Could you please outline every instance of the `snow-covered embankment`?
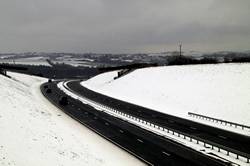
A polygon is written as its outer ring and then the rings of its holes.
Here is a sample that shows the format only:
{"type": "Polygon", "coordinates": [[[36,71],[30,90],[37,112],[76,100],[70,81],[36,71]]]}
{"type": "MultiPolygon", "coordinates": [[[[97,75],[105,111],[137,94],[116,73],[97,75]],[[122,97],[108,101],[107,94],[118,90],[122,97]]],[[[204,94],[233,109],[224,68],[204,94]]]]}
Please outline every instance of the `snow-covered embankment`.
{"type": "Polygon", "coordinates": [[[1,86],[0,96],[0,165],[15,165],[22,166],[45,165],[56,165],[60,166],[67,165],[96,165],[144,165],[140,161],[94,133],[66,115],[55,107],[44,98],[40,92],[39,88],[40,84],[46,80],[38,77],[34,77],[21,74],[10,73],[13,79],[6,78],[0,75],[0,88],[1,86]]]}
{"type": "MultiPolygon", "coordinates": [[[[214,65],[199,65],[177,66],[170,66],[140,69],[116,80],[112,80],[117,74],[117,72],[111,72],[102,74],[82,83],[82,85],[90,89],[112,97],[133,103],[165,113],[197,121],[211,125],[220,126],[203,120],[198,120],[188,116],[188,112],[191,112],[212,117],[250,126],[250,64],[218,64],[214,65]]],[[[250,131],[238,131],[244,134],[250,135],[250,131]]],[[[232,129],[232,131],[236,131],[239,129],[232,129]]]]}

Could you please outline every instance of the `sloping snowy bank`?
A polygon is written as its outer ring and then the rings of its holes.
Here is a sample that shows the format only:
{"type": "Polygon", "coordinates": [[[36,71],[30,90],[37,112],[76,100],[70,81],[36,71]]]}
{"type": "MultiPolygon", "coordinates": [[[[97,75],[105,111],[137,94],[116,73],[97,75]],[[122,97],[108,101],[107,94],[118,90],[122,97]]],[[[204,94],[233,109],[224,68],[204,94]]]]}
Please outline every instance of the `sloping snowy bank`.
{"type": "MultiPolygon", "coordinates": [[[[140,69],[116,80],[112,80],[117,74],[117,72],[111,72],[102,74],[82,83],[82,85],[90,89],[112,97],[133,103],[165,113],[194,120],[197,120],[188,116],[188,112],[196,113],[250,126],[250,64],[218,64],[214,65],[200,65],[174,66],[160,67],[140,69]]],[[[200,121],[203,123],[208,123],[205,121],[200,121]]]]}
{"type": "Polygon", "coordinates": [[[1,86],[0,96],[0,165],[15,165],[22,166],[45,165],[56,165],[60,166],[67,165],[75,166],[82,165],[144,165],[142,163],[132,156],[100,137],[77,122],[66,115],[51,104],[41,95],[39,88],[40,84],[46,80],[38,77],[34,77],[21,74],[10,73],[13,79],[6,78],[0,75],[0,88],[1,86]]]}

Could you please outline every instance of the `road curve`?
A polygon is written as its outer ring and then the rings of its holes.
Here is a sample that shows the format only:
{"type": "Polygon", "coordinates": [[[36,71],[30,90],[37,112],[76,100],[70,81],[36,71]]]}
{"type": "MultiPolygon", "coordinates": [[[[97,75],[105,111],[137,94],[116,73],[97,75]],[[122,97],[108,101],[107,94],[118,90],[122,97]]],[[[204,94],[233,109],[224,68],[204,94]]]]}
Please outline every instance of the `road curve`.
{"type": "Polygon", "coordinates": [[[107,106],[118,110],[130,115],[134,116],[162,127],[170,128],[185,134],[187,135],[191,135],[197,138],[208,141],[216,145],[220,145],[224,149],[228,149],[231,151],[236,152],[242,156],[248,158],[249,161],[250,155],[250,137],[221,129],[206,125],[202,124],[189,120],[162,113],[146,108],[133,104],[127,102],[112,98],[102,94],[95,92],[80,85],[80,81],[71,81],[67,83],[68,88],[75,93],[107,106]]]}
{"type": "Polygon", "coordinates": [[[222,165],[230,165],[230,164],[214,158],[210,157],[192,149],[175,142],[164,137],[160,136],[136,126],[129,123],[120,119],[107,114],[81,102],[72,98],[68,96],[68,105],[59,105],[59,99],[66,94],[60,90],[57,86],[57,82],[52,82],[41,85],[41,90],[45,97],[46,97],[55,105],[61,109],[67,114],[84,125],[103,137],[108,140],[125,150],[144,162],[149,165],[188,165],[193,166],[197,165],[206,166],[213,165],[217,166],[222,165]]]}

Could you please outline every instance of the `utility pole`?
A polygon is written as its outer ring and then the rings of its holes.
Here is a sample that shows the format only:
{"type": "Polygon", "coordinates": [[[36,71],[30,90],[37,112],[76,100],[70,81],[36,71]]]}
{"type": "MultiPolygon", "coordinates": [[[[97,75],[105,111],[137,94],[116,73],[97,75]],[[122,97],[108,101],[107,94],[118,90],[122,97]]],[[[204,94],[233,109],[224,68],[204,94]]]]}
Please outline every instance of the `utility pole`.
{"type": "Polygon", "coordinates": [[[181,58],[182,55],[182,44],[180,42],[179,47],[179,54],[181,58]]]}

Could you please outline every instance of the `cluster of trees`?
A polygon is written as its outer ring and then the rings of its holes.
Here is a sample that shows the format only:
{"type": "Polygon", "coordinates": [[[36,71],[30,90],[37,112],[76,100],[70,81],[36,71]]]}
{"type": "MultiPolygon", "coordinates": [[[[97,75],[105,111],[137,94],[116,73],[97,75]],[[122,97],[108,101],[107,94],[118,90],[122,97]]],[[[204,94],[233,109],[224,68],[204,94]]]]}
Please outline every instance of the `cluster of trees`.
{"type": "Polygon", "coordinates": [[[196,59],[192,57],[182,56],[171,56],[167,58],[167,65],[180,65],[197,64],[214,64],[218,63],[218,60],[216,58],[212,58],[206,57],[200,59],[196,59]]]}
{"type": "Polygon", "coordinates": [[[250,56],[246,57],[225,57],[224,59],[224,63],[239,63],[250,62],[250,56]]]}
{"type": "Polygon", "coordinates": [[[167,65],[179,65],[198,64],[208,64],[225,63],[243,63],[250,62],[250,55],[244,54],[237,55],[235,54],[228,54],[224,55],[218,54],[220,55],[216,55],[212,54],[214,55],[205,55],[199,58],[190,56],[184,56],[176,55],[168,56],[167,59],[167,65]]]}
{"type": "Polygon", "coordinates": [[[10,70],[8,71],[12,71],[26,74],[39,76],[47,78],[61,79],[72,78],[88,78],[93,76],[99,73],[99,71],[97,68],[85,67],[74,67],[70,65],[64,64],[56,64],[53,66],[52,67],[50,66],[38,65],[40,66],[34,65],[12,64],[2,64],[1,66],[4,68],[10,70]]]}

